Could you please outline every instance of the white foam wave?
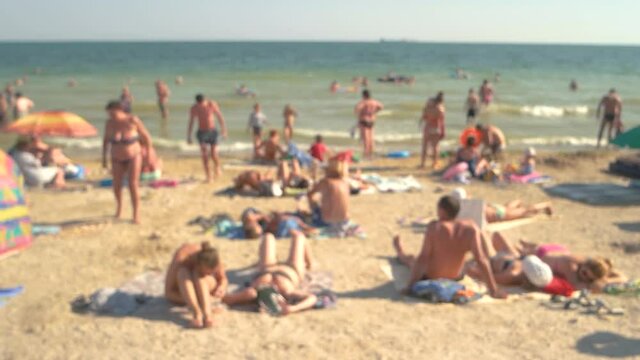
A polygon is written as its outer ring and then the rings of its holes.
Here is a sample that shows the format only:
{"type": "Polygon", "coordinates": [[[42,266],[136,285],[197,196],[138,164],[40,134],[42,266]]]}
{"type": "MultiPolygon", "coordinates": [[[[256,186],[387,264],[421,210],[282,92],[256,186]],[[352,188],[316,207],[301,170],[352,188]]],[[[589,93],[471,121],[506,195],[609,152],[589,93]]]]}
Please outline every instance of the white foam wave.
{"type": "MultiPolygon", "coordinates": [[[[80,139],[66,139],[52,138],[47,140],[47,142],[68,148],[90,151],[91,150],[99,150],[102,146],[102,139],[98,138],[80,139]]],[[[199,146],[196,144],[189,144],[185,141],[173,140],[161,138],[153,138],[154,147],[158,149],[174,151],[181,153],[195,153],[199,152],[199,146]]],[[[253,145],[249,142],[231,142],[223,141],[219,147],[220,151],[225,152],[244,151],[252,149],[253,145]]]]}
{"type": "Polygon", "coordinates": [[[580,106],[558,107],[543,105],[535,105],[531,106],[524,106],[520,108],[520,112],[523,114],[531,115],[535,117],[543,117],[547,118],[560,117],[567,115],[584,115],[588,114],[589,110],[589,106],[580,106]]]}
{"type": "Polygon", "coordinates": [[[589,106],[585,105],[561,106],[556,106],[540,104],[536,105],[523,105],[525,106],[500,103],[490,105],[487,109],[487,111],[492,112],[519,115],[527,115],[535,117],[548,118],[554,118],[575,115],[587,115],[589,112],[589,106]]]}

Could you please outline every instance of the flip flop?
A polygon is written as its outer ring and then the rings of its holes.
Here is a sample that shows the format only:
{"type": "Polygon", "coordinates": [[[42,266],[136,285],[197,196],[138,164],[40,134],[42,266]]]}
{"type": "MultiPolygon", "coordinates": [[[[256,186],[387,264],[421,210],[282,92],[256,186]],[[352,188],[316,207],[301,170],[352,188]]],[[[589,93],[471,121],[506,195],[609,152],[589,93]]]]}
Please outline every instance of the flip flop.
{"type": "Polygon", "coordinates": [[[20,294],[24,291],[24,287],[22,286],[15,286],[17,287],[9,288],[0,288],[0,298],[8,298],[13,297],[20,294]]]}

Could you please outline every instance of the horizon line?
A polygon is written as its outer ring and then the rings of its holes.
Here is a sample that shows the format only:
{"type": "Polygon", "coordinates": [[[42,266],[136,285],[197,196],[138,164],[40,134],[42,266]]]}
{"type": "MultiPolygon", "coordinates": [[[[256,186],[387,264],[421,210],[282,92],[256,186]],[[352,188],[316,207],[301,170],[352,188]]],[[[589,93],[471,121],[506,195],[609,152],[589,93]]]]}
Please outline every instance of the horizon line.
{"type": "Polygon", "coordinates": [[[568,46],[604,46],[627,47],[639,47],[640,43],[618,43],[562,42],[548,42],[526,41],[519,42],[507,41],[467,41],[445,40],[419,40],[400,38],[380,38],[376,40],[350,39],[0,39],[0,44],[13,43],[30,43],[34,44],[41,43],[181,43],[281,43],[360,43],[364,44],[379,43],[433,44],[479,45],[527,45],[568,46]]]}

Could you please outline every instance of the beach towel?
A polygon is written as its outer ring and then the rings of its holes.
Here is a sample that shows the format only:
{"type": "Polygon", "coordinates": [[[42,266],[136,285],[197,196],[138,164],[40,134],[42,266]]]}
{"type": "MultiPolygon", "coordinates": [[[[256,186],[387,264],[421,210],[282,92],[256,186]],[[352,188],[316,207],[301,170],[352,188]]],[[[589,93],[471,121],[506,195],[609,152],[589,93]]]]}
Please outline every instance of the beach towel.
{"type": "MultiPolygon", "coordinates": [[[[309,292],[315,295],[318,299],[313,309],[321,309],[336,308],[338,299],[336,294],[333,290],[333,275],[330,271],[307,271],[303,280],[300,285],[300,290],[309,292]]],[[[230,279],[230,283],[228,287],[228,293],[235,292],[244,286],[239,284],[249,285],[258,272],[256,267],[249,268],[234,272],[234,276],[229,275],[230,279]]]]}
{"type": "MultiPolygon", "coordinates": [[[[406,287],[410,277],[410,269],[404,265],[399,263],[396,259],[390,259],[379,266],[381,270],[393,284],[397,291],[401,291],[406,287]]],[[[489,296],[483,296],[472,303],[477,304],[486,304],[504,302],[510,302],[528,299],[531,300],[548,300],[550,295],[539,292],[530,292],[518,287],[500,287],[509,293],[508,299],[504,300],[493,299],[489,296]]],[[[465,276],[459,283],[464,286],[466,290],[470,290],[477,294],[486,295],[487,289],[485,285],[467,276],[465,276]]],[[[411,297],[406,300],[411,300],[411,297]]]]}
{"type": "Polygon", "coordinates": [[[537,172],[533,172],[533,173],[525,175],[511,174],[508,179],[510,183],[527,184],[539,184],[549,182],[553,179],[548,176],[543,175],[537,172]]]}
{"type": "Polygon", "coordinates": [[[597,206],[623,206],[640,205],[640,188],[628,187],[610,183],[565,183],[557,185],[543,188],[548,194],[569,199],[575,201],[597,206]]]}
{"type": "Polygon", "coordinates": [[[360,239],[364,239],[367,237],[366,233],[363,228],[359,225],[349,220],[347,223],[343,225],[339,228],[335,227],[318,227],[318,232],[312,235],[312,239],[321,240],[333,238],[338,238],[355,237],[360,239]]]}
{"type": "Polygon", "coordinates": [[[170,305],[164,298],[164,272],[158,271],[149,271],[133,278],[117,288],[112,288],[108,287],[99,289],[87,297],[83,295],[77,297],[71,304],[72,310],[76,312],[90,312],[98,314],[117,316],[126,316],[134,313],[144,306],[162,307],[161,311],[168,311],[170,305]]]}
{"type": "Polygon", "coordinates": [[[383,177],[377,174],[366,174],[362,176],[362,180],[373,185],[381,192],[402,192],[421,191],[423,186],[412,176],[400,177],[383,177]]]}

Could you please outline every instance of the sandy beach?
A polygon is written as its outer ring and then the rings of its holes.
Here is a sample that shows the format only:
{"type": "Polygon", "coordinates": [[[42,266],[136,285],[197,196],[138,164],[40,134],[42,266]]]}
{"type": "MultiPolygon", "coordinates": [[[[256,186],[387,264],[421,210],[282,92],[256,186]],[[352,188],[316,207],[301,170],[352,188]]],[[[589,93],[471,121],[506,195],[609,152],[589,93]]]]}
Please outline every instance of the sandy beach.
{"type": "MultiPolygon", "coordinates": [[[[474,358],[501,359],[587,359],[599,354],[613,356],[622,354],[640,356],[640,298],[603,296],[607,301],[626,310],[625,316],[603,318],[574,311],[554,311],[533,300],[462,306],[436,305],[404,300],[380,268],[392,257],[391,234],[401,233],[409,250],[418,252],[422,236],[396,224],[398,217],[434,216],[436,199],[457,185],[441,183],[438,178],[416,169],[418,160],[380,160],[365,164],[379,166],[383,175],[413,174],[425,188],[419,193],[362,195],[352,198],[352,218],[366,229],[367,239],[310,240],[318,269],[332,271],[339,301],[336,309],[311,311],[278,319],[263,314],[231,310],[219,314],[216,328],[199,331],[186,329],[182,312],[161,313],[150,316],[113,317],[75,314],[68,304],[79,294],[90,294],[100,287],[115,287],[148,269],[165,269],[175,248],[183,243],[210,240],[219,249],[228,270],[244,268],[256,262],[258,241],[221,239],[186,224],[195,217],[227,212],[237,218],[243,209],[251,205],[264,210],[292,210],[295,206],[293,198],[260,198],[215,196],[214,192],[228,186],[237,169],[228,169],[214,184],[190,183],[171,189],[142,189],[142,225],[111,221],[115,203],[110,188],[58,192],[35,190],[28,193],[33,223],[67,224],[59,235],[37,237],[30,248],[0,262],[0,286],[24,285],[27,290],[0,309],[0,359],[165,359],[214,357],[224,359],[409,359],[420,358],[451,359],[474,358]]],[[[501,203],[518,197],[526,202],[554,201],[554,217],[506,231],[507,238],[567,244],[575,253],[611,257],[616,267],[633,278],[639,275],[640,253],[626,253],[621,244],[640,244],[640,207],[594,207],[559,198],[551,198],[536,185],[512,185],[501,187],[476,181],[466,189],[476,197],[501,203]]],[[[557,183],[577,181],[627,184],[625,179],[602,172],[620,152],[563,154],[541,153],[538,170],[553,177],[557,183]]],[[[200,159],[164,157],[166,178],[202,177],[200,159]]],[[[82,162],[91,170],[90,179],[102,178],[97,160],[87,159],[82,162]]],[[[283,257],[289,241],[280,240],[277,247],[283,257]]],[[[128,218],[131,210],[127,201],[124,215],[128,218]]]]}

